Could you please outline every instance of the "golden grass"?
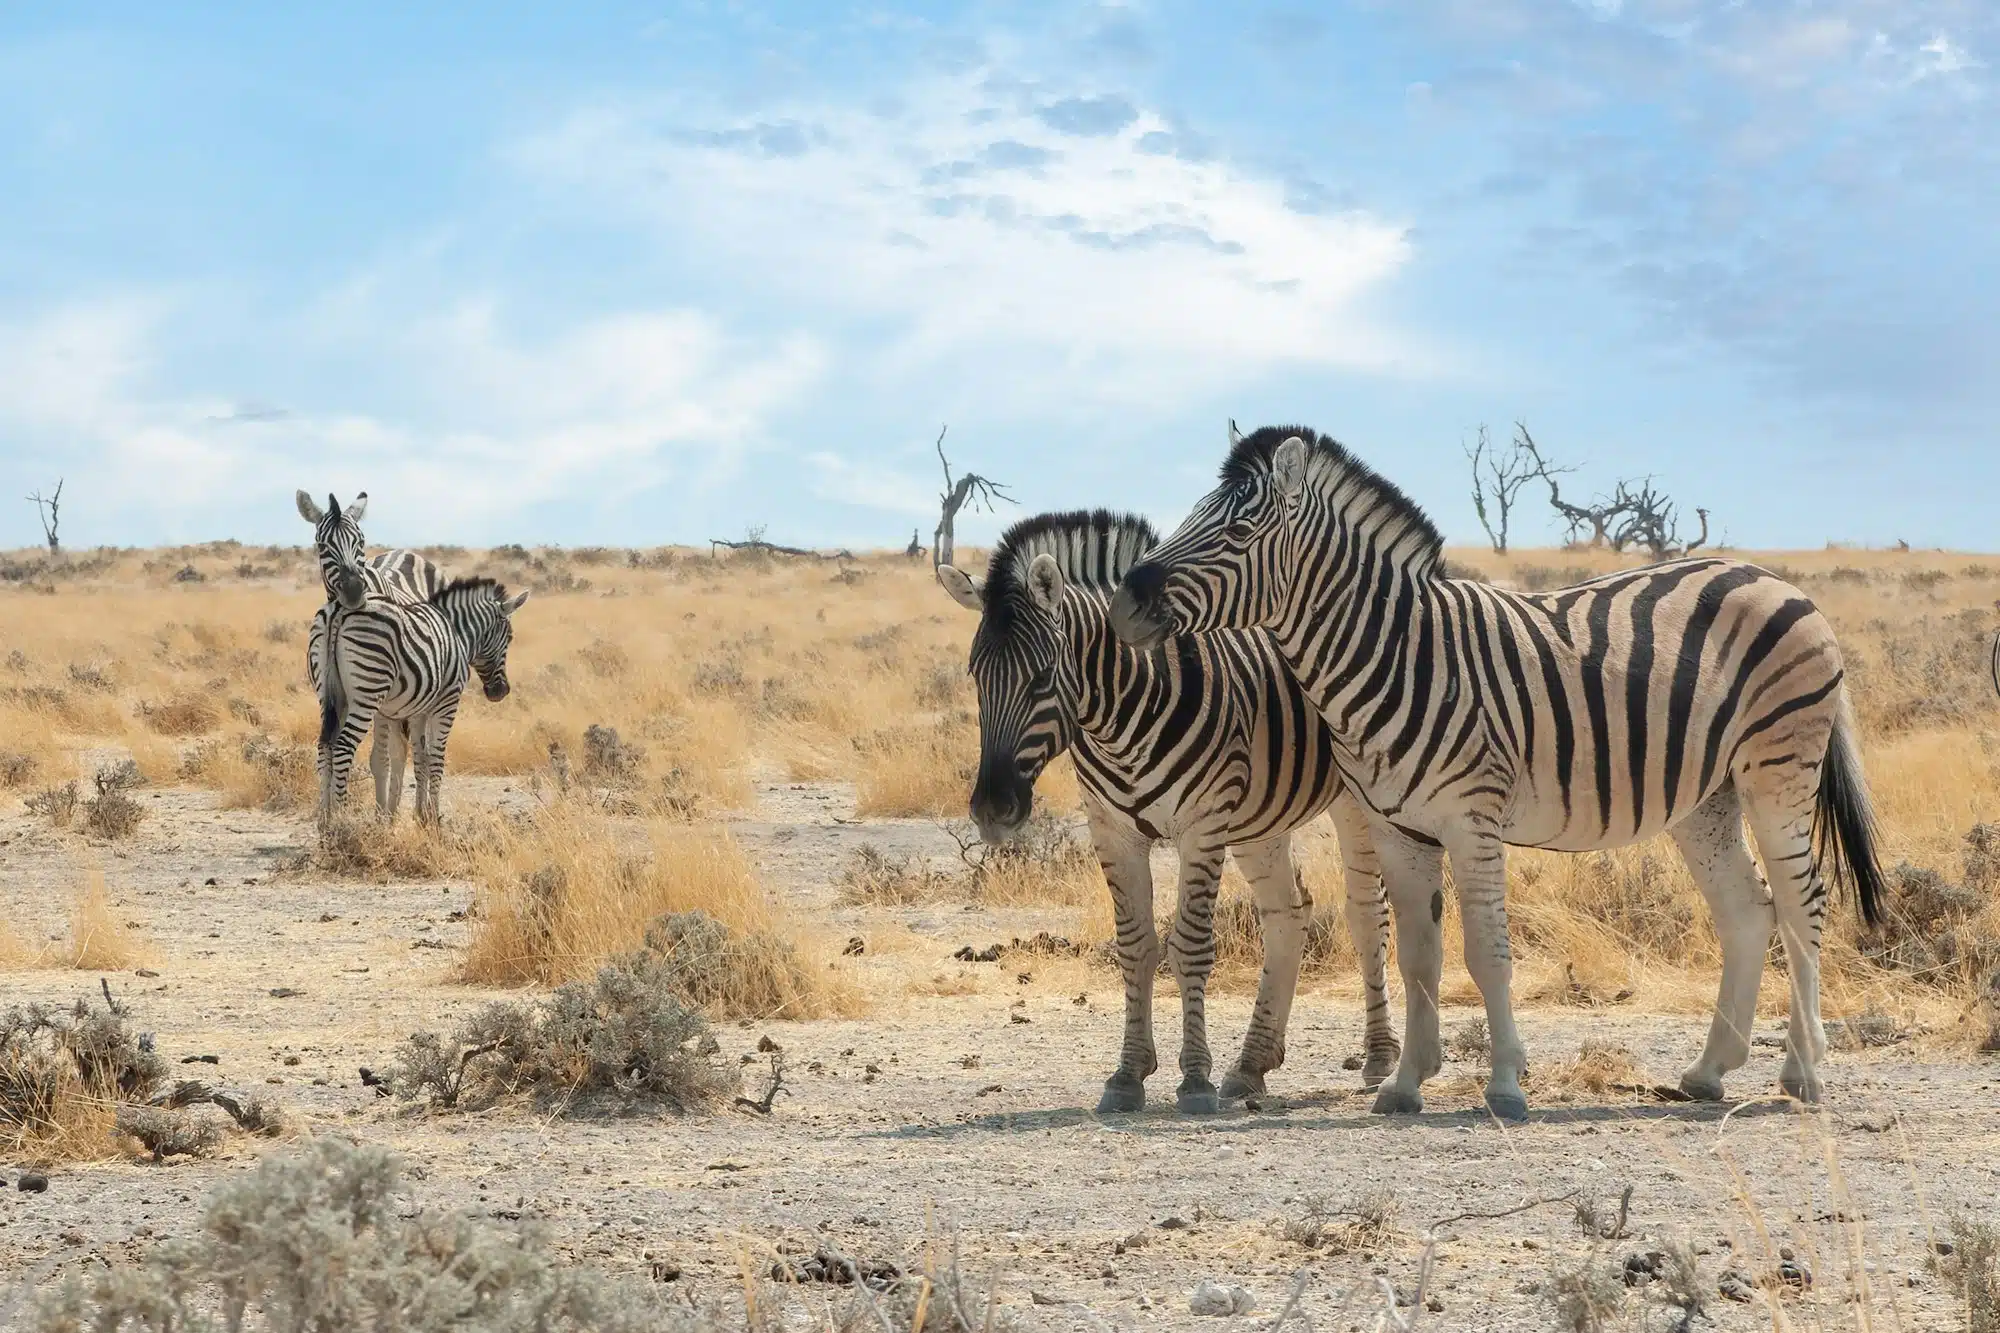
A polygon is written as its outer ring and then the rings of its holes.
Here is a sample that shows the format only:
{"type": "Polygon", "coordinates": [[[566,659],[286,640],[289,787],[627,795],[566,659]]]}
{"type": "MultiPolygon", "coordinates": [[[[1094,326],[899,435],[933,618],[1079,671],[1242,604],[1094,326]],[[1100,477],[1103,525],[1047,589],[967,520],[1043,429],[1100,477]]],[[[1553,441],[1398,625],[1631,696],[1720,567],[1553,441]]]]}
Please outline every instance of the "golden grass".
{"type": "Polygon", "coordinates": [[[125,915],[111,903],[101,869],[88,866],[70,911],[68,940],[50,952],[42,964],[89,971],[121,971],[142,965],[150,958],[150,947],[136,928],[126,922],[125,915]]]}
{"type": "MultiPolygon", "coordinates": [[[[962,820],[977,756],[977,706],[963,664],[975,619],[948,601],[923,562],[872,554],[850,564],[723,557],[688,551],[581,552],[505,549],[437,554],[452,573],[487,573],[537,592],[517,626],[507,702],[468,698],[452,738],[450,772],[522,775],[548,771],[553,744],[583,787],[618,787],[627,807],[686,824],[749,808],[756,776],[851,782],[865,817],[962,820]],[[628,772],[585,772],[586,730],[613,726],[635,757],[628,772]]],[[[82,751],[123,746],[155,783],[188,780],[222,790],[231,804],[294,809],[311,800],[316,707],[304,680],[304,632],[321,596],[309,550],[214,545],[166,551],[81,554],[0,587],[0,645],[0,697],[0,795],[20,796],[78,775],[82,751]],[[207,581],[173,581],[189,565],[207,581]]],[[[1960,882],[1968,827],[2000,816],[2000,719],[1987,670],[2000,560],[1945,553],[1829,551],[1743,553],[1799,584],[1839,629],[1884,833],[1885,866],[1906,860],[1960,882]]],[[[1665,841],[1599,856],[1516,853],[1511,897],[1521,994],[1556,1003],[1625,1003],[1697,1013],[1711,1003],[1718,956],[1705,906],[1665,841]]],[[[1877,1008],[1972,1034],[1980,952],[1936,975],[1885,969],[1867,956],[1845,906],[1827,938],[1826,993],[1830,1013],[1877,1008]]],[[[1301,837],[1300,859],[1319,909],[1306,975],[1323,983],[1353,975],[1332,836],[1316,831],[1301,837]]],[[[993,903],[1083,905],[1082,936],[1109,937],[1109,911],[1094,865],[1076,874],[993,870],[979,892],[993,903]]],[[[1453,552],[1455,566],[1534,591],[1640,561],[1602,551],[1453,552]]],[[[1260,955],[1253,913],[1232,870],[1219,917],[1223,984],[1246,984],[1260,955]]],[[[1038,783],[1037,808],[1062,814],[1078,804],[1072,771],[1061,760],[1038,783]]],[[[1447,1001],[1472,1002],[1453,903],[1447,910],[1447,1001]]],[[[1990,905],[1952,925],[1969,939],[2000,940],[2000,911],[1990,905]]],[[[1766,1013],[1785,1006],[1784,974],[1773,966],[1762,997],[1766,1013]]],[[[1155,901],[1170,914],[1173,883],[1163,874],[1155,901]]]]}
{"type": "Polygon", "coordinates": [[[649,926],[668,914],[702,912],[721,924],[730,936],[718,959],[687,960],[712,974],[700,986],[703,1005],[717,1018],[807,1018],[854,1011],[854,996],[824,961],[795,940],[780,908],[766,895],[737,844],[726,833],[655,819],[640,838],[626,837],[600,811],[577,799],[554,802],[526,820],[495,820],[466,843],[472,877],[481,884],[475,927],[462,970],[463,981],[493,985],[554,984],[590,975],[610,957],[645,945],[649,926]]]}

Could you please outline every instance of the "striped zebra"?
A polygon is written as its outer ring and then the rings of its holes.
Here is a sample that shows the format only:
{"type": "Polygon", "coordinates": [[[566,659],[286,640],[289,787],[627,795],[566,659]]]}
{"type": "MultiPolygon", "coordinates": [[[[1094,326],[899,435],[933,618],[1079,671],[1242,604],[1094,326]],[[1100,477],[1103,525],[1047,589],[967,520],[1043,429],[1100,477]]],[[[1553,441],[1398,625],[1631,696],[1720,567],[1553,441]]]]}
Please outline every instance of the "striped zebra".
{"type": "Polygon", "coordinates": [[[1436,1007],[1442,856],[1448,852],[1462,903],[1468,967],[1486,1002],[1493,1054],[1486,1104],[1502,1118],[1524,1117],[1523,1050],[1511,1010],[1504,846],[1508,844],[1575,851],[1620,847],[1665,831],[1676,841],[1718,924],[1724,960],[1717,1007],[1703,1055],[1680,1078],[1687,1095],[1718,1099],[1724,1074],[1743,1065],[1773,917],[1784,943],[1793,993],[1782,1089],[1805,1102],[1819,1098],[1825,1039],[1818,1008],[1818,955],[1831,881],[1853,886],[1871,924],[1885,890],[1834,630],[1806,596],[1763,569],[1725,558],[1684,559],[1604,576],[1546,595],[1525,595],[1445,576],[1438,528],[1402,493],[1335,443],[1303,428],[1266,428],[1242,438],[1233,427],[1221,483],[1147,559],[1128,571],[1109,613],[1121,638],[1145,646],[1173,634],[1263,625],[1332,728],[1340,765],[1367,806],[1394,908],[1407,1008],[1403,1061],[1374,1104],[1381,1113],[1421,1110],[1420,1083],[1439,1068],[1436,1007]],[[1743,836],[1746,814],[1776,889],[1767,888],[1743,836]]]}
{"type": "MultiPolygon", "coordinates": [[[[446,580],[437,565],[416,551],[396,549],[367,558],[360,523],[368,506],[368,494],[362,491],[344,511],[331,493],[324,511],[303,489],[296,492],[297,511],[315,527],[315,553],[328,600],[312,621],[308,639],[308,675],[316,696],[320,688],[325,638],[333,610],[337,605],[358,606],[369,594],[410,605],[425,601],[443,587],[446,580]]],[[[375,782],[378,810],[391,819],[400,803],[409,738],[401,727],[375,727],[371,744],[370,767],[375,782]]]]}
{"type": "Polygon", "coordinates": [[[1149,853],[1155,839],[1173,839],[1181,857],[1178,910],[1168,950],[1183,1002],[1180,1111],[1212,1114],[1221,1100],[1262,1092],[1266,1072],[1279,1066],[1313,903],[1291,858],[1291,833],[1332,807],[1345,868],[1348,920],[1366,987],[1366,1083],[1379,1084],[1398,1058],[1386,996],[1387,904],[1362,811],[1343,789],[1326,730],[1263,633],[1249,632],[1180,639],[1162,656],[1124,649],[1109,629],[1106,604],[1124,571],[1156,543],[1146,521],[1098,511],[1041,515],[1016,524],[997,543],[983,581],[943,564],[937,576],[956,601],[982,615],[969,658],[980,704],[981,760],[970,809],[987,843],[1005,841],[1029,817],[1036,777],[1064,749],[1072,753],[1092,836],[1112,897],[1125,990],[1125,1027],[1119,1067],[1106,1083],[1099,1111],[1136,1111],[1144,1105],[1144,1079],[1156,1069],[1151,996],[1160,958],[1149,853]],[[1257,999],[1241,1056],[1219,1092],[1212,1082],[1203,1000],[1215,953],[1211,920],[1226,850],[1233,850],[1253,890],[1266,948],[1257,999]]]}
{"type": "Polygon", "coordinates": [[[355,749],[371,723],[391,722],[411,746],[416,770],[415,812],[419,821],[436,823],[446,744],[469,672],[478,672],[487,698],[496,702],[507,697],[506,658],[512,635],[511,616],[529,599],[527,590],[509,598],[504,587],[490,578],[464,578],[451,581],[422,603],[407,604],[372,596],[353,609],[336,603],[329,614],[325,667],[317,690],[322,716],[317,758],[321,784],[320,819],[323,827],[344,798],[355,749]]]}

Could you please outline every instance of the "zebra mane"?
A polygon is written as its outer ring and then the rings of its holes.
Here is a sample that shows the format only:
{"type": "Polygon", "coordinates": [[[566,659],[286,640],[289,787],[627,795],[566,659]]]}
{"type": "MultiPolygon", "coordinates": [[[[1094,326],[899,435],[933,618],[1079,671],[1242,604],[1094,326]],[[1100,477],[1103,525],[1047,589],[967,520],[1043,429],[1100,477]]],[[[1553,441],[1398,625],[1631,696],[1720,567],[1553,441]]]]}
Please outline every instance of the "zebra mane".
{"type": "Polygon", "coordinates": [[[1378,548],[1396,557],[1415,575],[1426,576],[1442,567],[1443,535],[1427,514],[1396,485],[1366,465],[1334,439],[1303,426],[1267,426],[1238,439],[1220,471],[1224,484],[1239,484],[1270,472],[1274,450],[1284,441],[1296,435],[1308,445],[1308,475],[1356,527],[1369,534],[1378,548]]]}
{"type": "Polygon", "coordinates": [[[1113,592],[1126,572],[1159,540],[1154,528],[1142,517],[1101,510],[1048,513],[1032,516],[1013,525],[998,540],[989,559],[983,596],[987,622],[1002,630],[1026,592],[1023,582],[1028,567],[1039,554],[1051,554],[1068,583],[1107,593],[1113,592]]]}
{"type": "Polygon", "coordinates": [[[434,591],[427,600],[434,605],[440,604],[457,593],[471,591],[482,587],[491,589],[495,601],[504,601],[507,597],[506,587],[499,580],[485,576],[455,577],[434,591]]]}

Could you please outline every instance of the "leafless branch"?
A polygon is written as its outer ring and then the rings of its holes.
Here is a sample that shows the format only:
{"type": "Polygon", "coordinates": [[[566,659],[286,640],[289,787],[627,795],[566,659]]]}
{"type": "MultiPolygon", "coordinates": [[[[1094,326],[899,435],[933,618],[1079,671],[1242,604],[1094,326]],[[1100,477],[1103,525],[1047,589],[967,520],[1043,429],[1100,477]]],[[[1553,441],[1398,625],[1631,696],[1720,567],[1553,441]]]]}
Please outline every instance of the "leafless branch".
{"type": "Polygon", "coordinates": [[[37,507],[38,517],[43,528],[46,543],[51,554],[60,554],[59,521],[59,511],[64,479],[59,479],[53,494],[47,498],[36,492],[25,498],[37,507]]]}
{"type": "Polygon", "coordinates": [[[782,1050],[772,1050],[770,1054],[769,1084],[762,1098],[755,1100],[741,1096],[735,1098],[734,1105],[768,1116],[772,1113],[776,1096],[789,1090],[785,1082],[787,1067],[782,1050]]]}
{"type": "Polygon", "coordinates": [[[941,447],[949,425],[942,427],[934,445],[944,471],[945,489],[940,495],[941,515],[934,533],[932,560],[934,567],[954,561],[954,521],[959,512],[969,504],[975,510],[993,511],[998,502],[1019,503],[1007,493],[1006,485],[976,473],[967,473],[954,480],[949,462],[941,447]]]}

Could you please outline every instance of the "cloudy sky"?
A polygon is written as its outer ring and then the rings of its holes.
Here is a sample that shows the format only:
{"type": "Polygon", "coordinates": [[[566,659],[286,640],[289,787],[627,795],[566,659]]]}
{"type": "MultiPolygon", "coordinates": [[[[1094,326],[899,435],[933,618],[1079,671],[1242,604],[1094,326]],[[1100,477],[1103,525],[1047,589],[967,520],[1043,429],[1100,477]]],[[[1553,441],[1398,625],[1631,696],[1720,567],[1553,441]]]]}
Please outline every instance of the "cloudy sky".
{"type": "MultiPolygon", "coordinates": [[[[1999,7],[1990,0],[1362,0],[1278,9],[1184,3],[861,6],[743,2],[419,11],[427,7],[7,6],[0,34],[0,548],[39,539],[25,493],[63,476],[71,543],[304,539],[292,489],[370,490],[376,541],[668,543],[744,533],[811,543],[892,544],[935,516],[940,425],[953,461],[1011,482],[1025,509],[1107,504],[1171,520],[1214,476],[1226,425],[1302,420],[1341,438],[1420,498],[1455,539],[1476,538],[1460,445],[1483,421],[1504,435],[1518,418],[1588,486],[1650,473],[1743,546],[1815,546],[1830,540],[2000,549],[1999,7]]],[[[1517,541],[1553,537],[1538,508],[1517,541]]]]}

